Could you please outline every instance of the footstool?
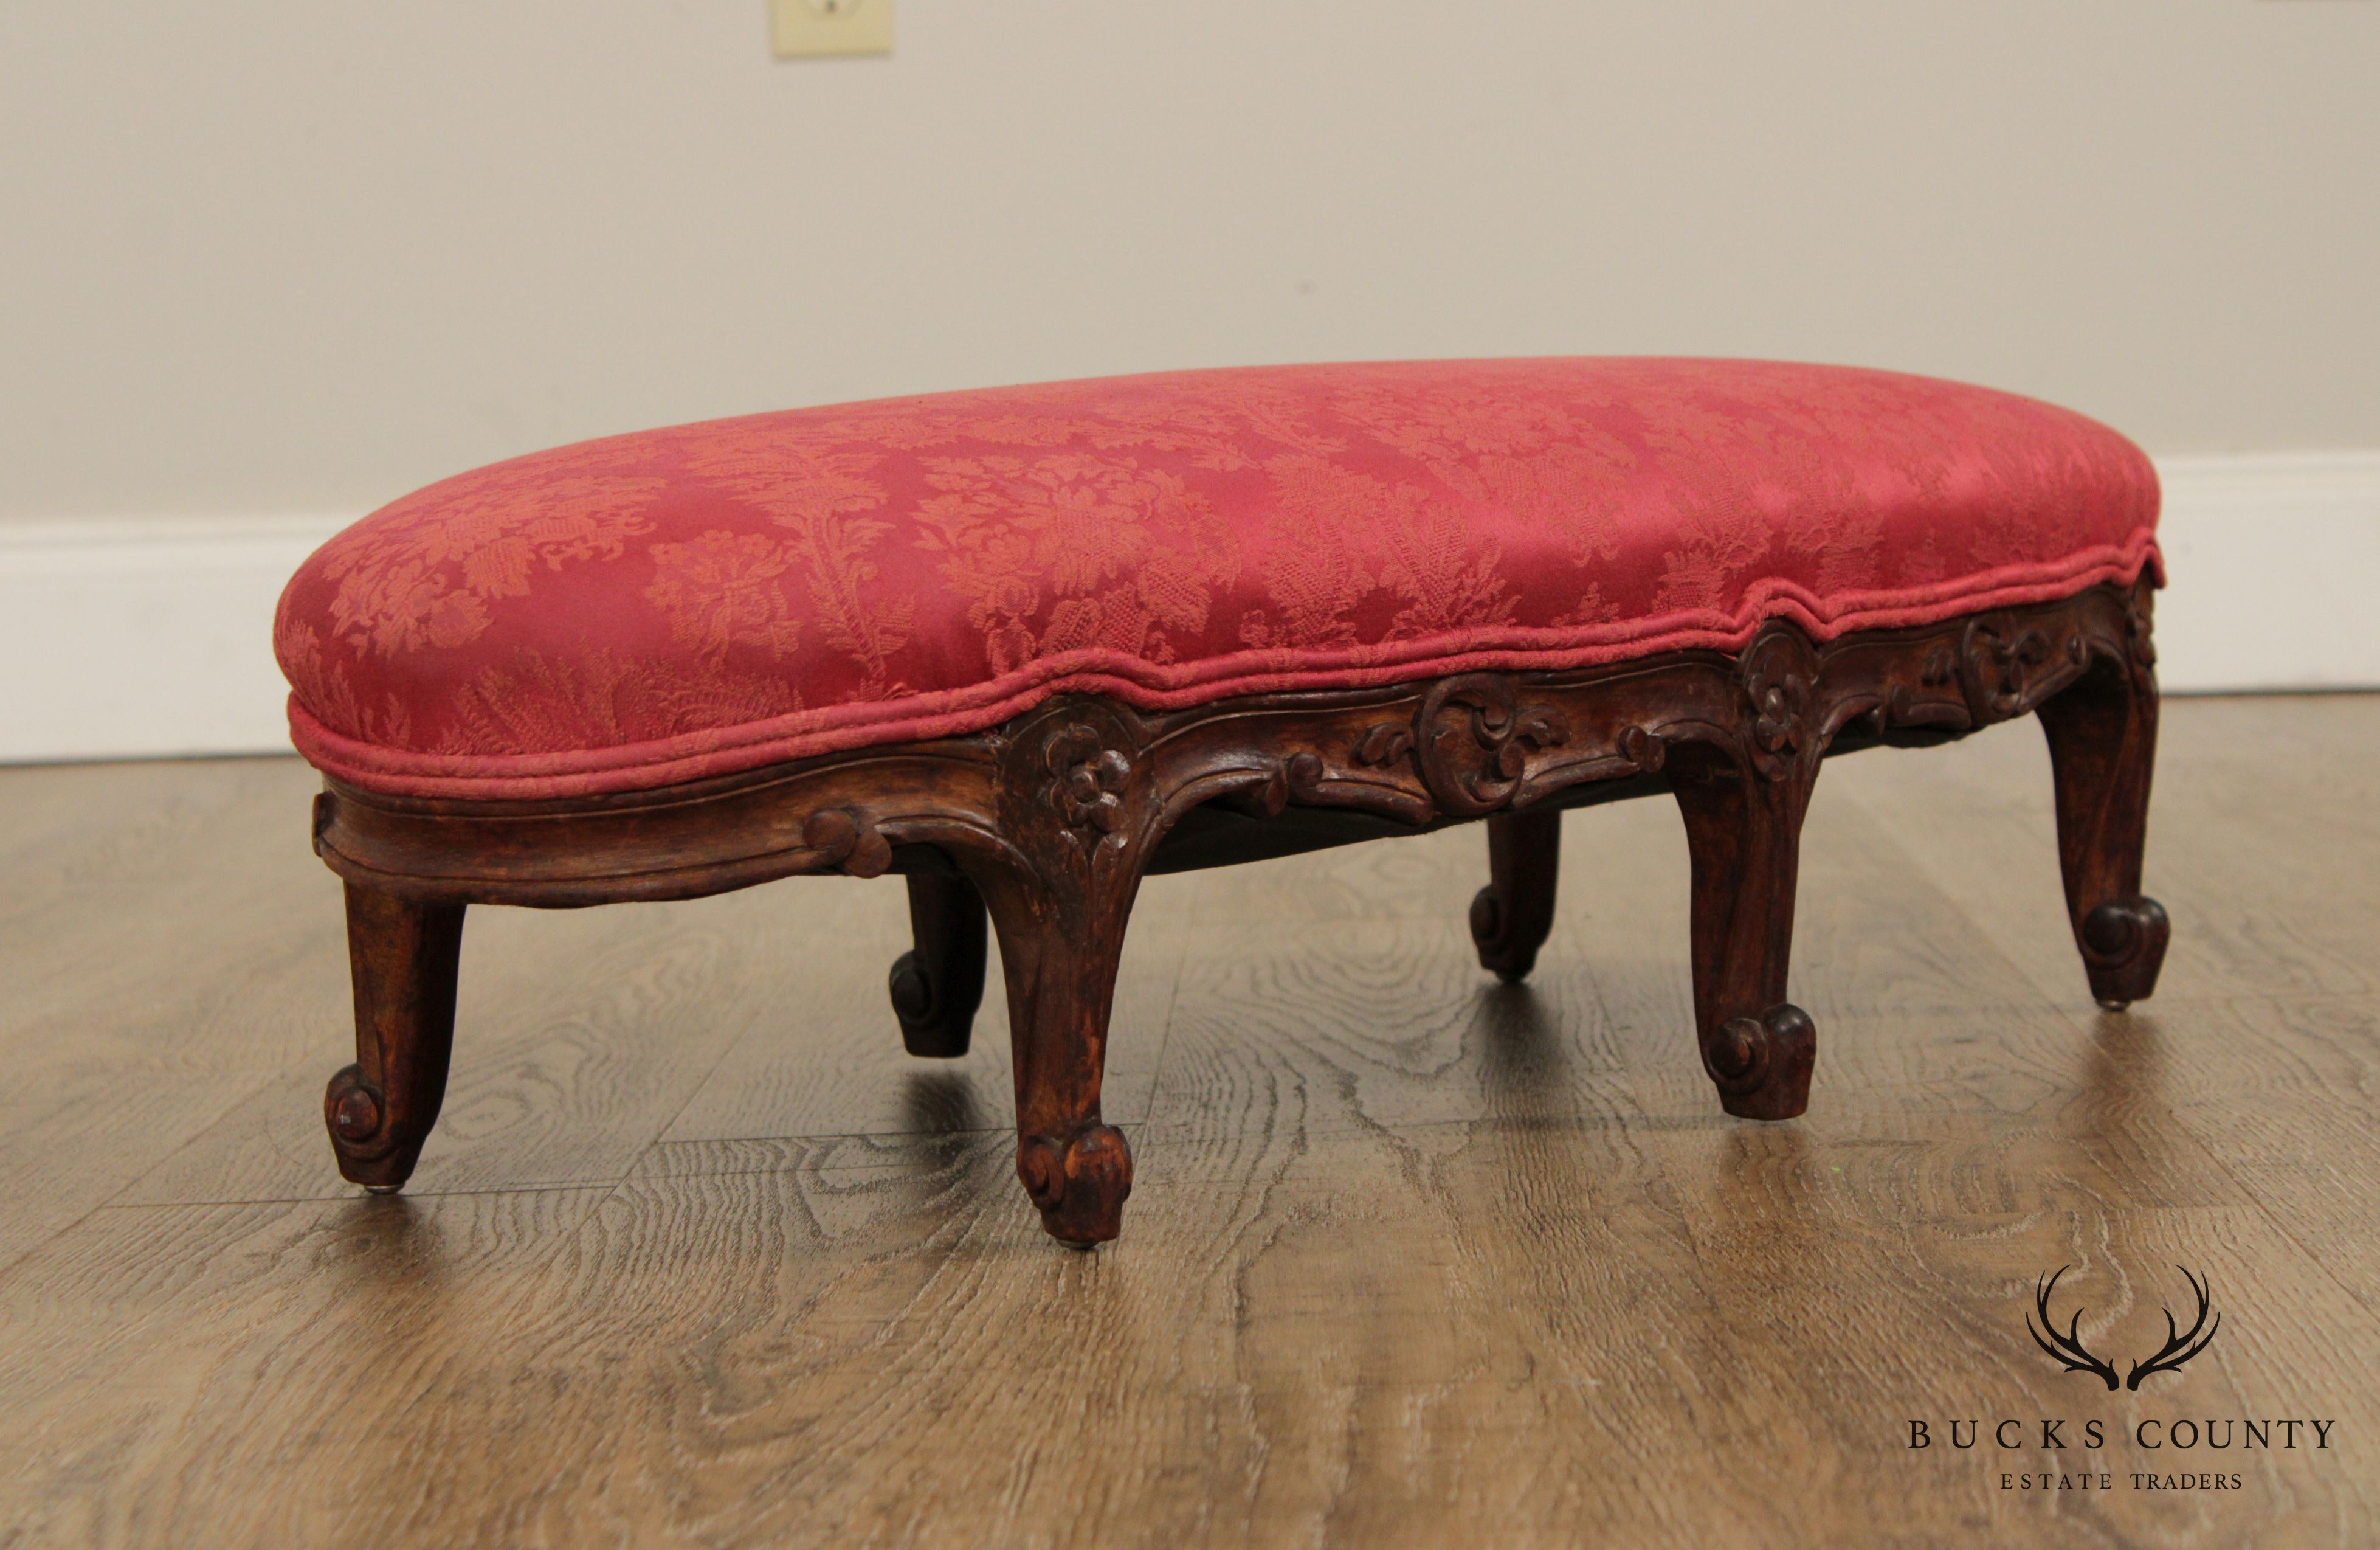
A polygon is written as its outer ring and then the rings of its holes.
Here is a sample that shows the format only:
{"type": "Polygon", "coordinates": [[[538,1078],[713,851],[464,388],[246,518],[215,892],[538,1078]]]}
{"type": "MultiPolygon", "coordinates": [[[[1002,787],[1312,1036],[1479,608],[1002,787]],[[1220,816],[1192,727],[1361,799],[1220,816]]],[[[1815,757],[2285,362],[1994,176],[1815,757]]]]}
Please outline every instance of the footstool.
{"type": "Polygon", "coordinates": [[[403,1185],[437,1117],[448,1068],[466,906],[567,907],[707,895],[805,873],[905,876],[916,946],[892,968],[892,1009],[912,1054],[961,1055],[983,989],[987,910],[1007,981],[1023,1183],[1053,1237],[1081,1246],[1114,1238],[1133,1173],[1126,1139],[1100,1117],[1101,1070],[1119,954],[1141,878],[1486,820],[1489,873],[1468,921],[1483,967],[1511,981],[1527,975],[1552,921],[1561,812],[1595,802],[1668,792],[1682,809],[1692,858],[1691,967],[1701,1060],[1730,1115],[1779,1121],[1805,1109],[1817,1036],[1786,995],[1800,825],[1823,759],[1866,747],[1933,745],[2030,712],[2047,733],[2070,920],[2094,996],[2111,1008],[2151,994],[2168,937],[2165,912],[2138,890],[2158,707],[2150,627],[2158,488],[2146,458],[2107,427],[2041,402],[1937,380],[1850,369],[1714,360],[1553,359],[1221,370],[938,395],[727,420],[585,443],[464,473],[385,506],[325,543],[287,585],[274,627],[295,744],[323,774],[313,845],[346,885],[358,1058],[331,1080],[325,1116],[343,1175],[375,1191],[403,1185]]]}

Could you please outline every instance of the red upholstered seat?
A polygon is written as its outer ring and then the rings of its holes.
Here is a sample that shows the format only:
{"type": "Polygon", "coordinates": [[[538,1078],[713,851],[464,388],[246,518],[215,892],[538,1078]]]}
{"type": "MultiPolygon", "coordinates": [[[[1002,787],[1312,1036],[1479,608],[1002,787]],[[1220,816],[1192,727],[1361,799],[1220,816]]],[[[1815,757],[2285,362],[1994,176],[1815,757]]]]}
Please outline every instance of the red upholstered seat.
{"type": "Polygon", "coordinates": [[[754,416],[588,442],[464,473],[399,500],[334,537],[289,582],[275,624],[297,745],[324,771],[366,788],[420,796],[525,798],[647,788],[839,750],[982,730],[1062,690],[1094,690],[1155,709],[1258,691],[1376,685],[1469,669],[1579,666],[1687,647],[1740,648],[1765,616],[1787,616],[1820,638],[2064,595],[2155,565],[2155,475],[2136,446],[2096,422],[2040,402],[1937,380],[1841,368],[1699,360],[1557,359],[1323,366],[1188,372],[941,395],[754,416]]]}

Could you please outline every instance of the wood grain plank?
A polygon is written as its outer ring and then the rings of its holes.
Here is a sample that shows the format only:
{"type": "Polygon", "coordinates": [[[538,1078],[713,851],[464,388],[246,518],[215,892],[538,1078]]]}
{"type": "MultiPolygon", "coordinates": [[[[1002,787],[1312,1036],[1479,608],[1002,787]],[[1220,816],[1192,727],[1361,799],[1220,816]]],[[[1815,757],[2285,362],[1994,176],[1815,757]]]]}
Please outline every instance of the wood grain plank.
{"type": "Polygon", "coordinates": [[[1648,1134],[1620,1125],[1484,1121],[1305,1135],[1241,1131],[1201,1161],[1154,1142],[1130,1236],[1095,1257],[1051,1253],[1014,1190],[1004,1137],[909,1138],[910,1165],[643,1175],[617,1190],[445,1197],[374,1222],[375,1202],[107,1212],[27,1266],[49,1290],[28,1308],[11,1280],[0,1422],[50,1435],[69,1406],[105,1440],[91,1453],[36,1452],[11,1488],[87,1512],[110,1543],[162,1543],[188,1520],[344,1544],[661,1543],[1433,1544],[1490,1523],[1502,1542],[1834,1544],[1849,1525],[1891,1524],[1884,1544],[1983,1536],[2052,1544],[2351,1543],[2374,1531],[2373,1405],[2339,1374],[2380,1358],[2380,1328],[2249,1209],[2145,1207],[2059,1138],[1973,1117],[1886,1144],[1728,1124],[1648,1134]],[[1908,1418],[2317,1414],[2340,1423],[2332,1457],[2247,1459],[2239,1492],[2171,1500],[2136,1493],[2051,1505],[1997,1488],[2009,1458],[1908,1454],[1908,1418]],[[2213,1277],[2233,1337],[2158,1393],[2107,1397],[2041,1359],[2022,1330],[2033,1276],[2073,1261],[2095,1340],[2127,1349],[2149,1334],[2175,1258],[2213,1277]],[[161,1273],[85,1307],[106,1267],[165,1228],[161,1273]]]}
{"type": "Polygon", "coordinates": [[[0,1216],[0,1265],[5,1265],[112,1196],[272,1081],[328,1027],[345,1023],[346,987],[334,888],[308,852],[303,815],[311,777],[294,759],[5,771],[0,777],[0,843],[10,884],[0,899],[0,1042],[8,1080],[0,1083],[0,1170],[11,1204],[0,1216]]]}
{"type": "Polygon", "coordinates": [[[482,1488],[443,1417],[418,1401],[442,1385],[546,1386],[530,1349],[516,1349],[527,1370],[485,1363],[486,1339],[526,1327],[521,1302],[534,1267],[601,1198],[598,1190],[319,1202],[99,1210],[0,1277],[0,1420],[12,1444],[0,1457],[0,1519],[12,1544],[188,1544],[196,1532],[213,1544],[324,1545],[374,1542],[393,1488],[451,1514],[482,1488]]]}
{"type": "Polygon", "coordinates": [[[2180,1008],[2150,1019],[2150,1032],[2167,1045],[2177,1114],[2204,1140],[2209,1153],[2259,1202],[2277,1228],[2307,1251],[2350,1295],[2380,1312],[2380,1284],[2370,1272],[2374,1222],[2380,1215],[2380,1019],[2366,1003],[2329,999],[2241,998],[2228,1002],[2192,1004],[2186,1015],[2207,1029],[2207,1037],[2185,1041],[2174,1033],[2180,1008]]]}

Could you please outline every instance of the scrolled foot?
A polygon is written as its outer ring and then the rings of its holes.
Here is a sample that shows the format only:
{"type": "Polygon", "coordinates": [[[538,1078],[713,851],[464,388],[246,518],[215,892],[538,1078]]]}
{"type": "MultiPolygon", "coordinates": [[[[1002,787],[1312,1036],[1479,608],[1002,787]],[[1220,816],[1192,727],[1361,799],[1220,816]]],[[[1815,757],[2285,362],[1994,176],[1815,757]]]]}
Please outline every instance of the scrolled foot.
{"type": "Polygon", "coordinates": [[[1507,984],[1523,982],[1534,969],[1539,943],[1507,934],[1504,909],[1493,885],[1478,889],[1468,910],[1469,929],[1482,964],[1507,984]]]}
{"type": "Polygon", "coordinates": [[[376,1193],[393,1193],[404,1185],[417,1164],[427,1133],[409,1135],[390,1121],[388,1102],[380,1090],[370,1084],[359,1066],[350,1065],[336,1072],[326,1089],[324,1107],[326,1124],[342,1177],[376,1193]]]}
{"type": "Polygon", "coordinates": [[[1468,925],[1481,965],[1508,984],[1521,982],[1532,970],[1553,925],[1559,869],[1560,815],[1552,812],[1498,814],[1488,821],[1491,881],[1475,896],[1468,911],[1468,925]]]}
{"type": "Polygon", "coordinates": [[[2094,996],[2102,1007],[2119,1011],[2134,1000],[2147,999],[2154,990],[2169,941],[2170,922],[2164,907],[2152,897],[2135,896],[2101,902],[2085,916],[2080,934],[2086,971],[2094,996]]]}
{"type": "Polygon", "coordinates": [[[1730,1116],[1761,1120],[1784,1120],[1801,1116],[1806,1109],[1815,1055],[1816,1034],[1814,1021],[1806,1012],[1790,1003],[1779,1003],[1755,1018],[1739,1017],[1724,1022],[1702,1051],[1706,1069],[1720,1093],[1723,1107],[1730,1116]]]}
{"type": "Polygon", "coordinates": [[[1133,1166],[1129,1146],[1121,1131],[1105,1124],[1093,1124],[1068,1140],[1029,1135],[1020,1139],[1018,1174],[1051,1236],[1070,1247],[1087,1249],[1115,1239],[1120,1234],[1122,1207],[1131,1190],[1133,1166]]]}
{"type": "Polygon", "coordinates": [[[933,978],[913,951],[906,951],[894,961],[888,979],[889,993],[907,1053],[914,1056],[949,1059],[965,1056],[970,1049],[974,1005],[953,1008],[939,993],[933,978]]]}

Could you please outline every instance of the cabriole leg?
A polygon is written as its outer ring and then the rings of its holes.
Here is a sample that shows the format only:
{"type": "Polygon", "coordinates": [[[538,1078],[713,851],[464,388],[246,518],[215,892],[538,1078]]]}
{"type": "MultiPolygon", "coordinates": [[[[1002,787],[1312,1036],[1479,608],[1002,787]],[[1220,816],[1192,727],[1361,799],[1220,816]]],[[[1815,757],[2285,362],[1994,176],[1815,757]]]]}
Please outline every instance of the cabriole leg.
{"type": "Polygon", "coordinates": [[[1148,855],[1161,828],[1162,814],[1136,721],[1111,705],[1069,697],[1010,731],[1001,783],[1002,846],[962,849],[958,857],[984,900],[999,941],[1008,1000],[1019,1135],[1018,1174],[1051,1237],[1084,1249],[1117,1237],[1134,1166],[1124,1136],[1101,1117],[1100,1096],[1111,1010],[1125,929],[1148,855]]]}
{"type": "Polygon", "coordinates": [[[1676,795],[1685,824],[1692,862],[1691,955],[1698,1036],[1703,1060],[1728,1114],[1773,1121],[1799,1117],[1806,1108],[1815,1050],[1815,1029],[1810,1016],[1785,999],[1797,881],[1799,833],[1815,771],[1815,761],[1780,760],[1776,778],[1731,762],[1672,757],[1676,795]]]}
{"type": "Polygon", "coordinates": [[[358,1060],[333,1077],[325,1095],[325,1118],[342,1176],[375,1192],[394,1192],[408,1178],[439,1113],[449,1070],[464,905],[414,903],[348,882],[345,892],[358,1060]]]}
{"type": "Polygon", "coordinates": [[[920,1057],[953,1058],[965,1055],[970,1047],[972,1024],[983,995],[987,958],[986,906],[975,885],[962,874],[918,873],[906,877],[914,947],[895,960],[890,977],[890,995],[908,1053],[920,1057]]]}
{"type": "Polygon", "coordinates": [[[1019,1129],[1018,1173],[1050,1235],[1073,1247],[1088,1248],[1117,1238],[1134,1172],[1130,1149],[1122,1132],[1104,1122],[1099,1109],[1105,1047],[1130,893],[1111,903],[1095,904],[1077,874],[1062,873],[1050,879],[987,875],[979,880],[999,939],[1008,1000],[1019,1129]]]}
{"type": "Polygon", "coordinates": [[[1561,817],[1560,812],[1500,813],[1487,820],[1491,882],[1475,895],[1468,913],[1470,929],[1482,966],[1511,984],[1527,977],[1554,921],[1561,817]]]}
{"type": "Polygon", "coordinates": [[[2140,892],[2146,816],[2155,756],[2158,702],[2143,614],[2135,624],[2134,656],[2127,665],[2101,658],[2086,676],[2040,706],[2037,713],[2048,741],[2054,770],[2060,858],[2070,923],[2094,996],[2102,1007],[2115,1011],[2153,994],[2171,932],[2164,908],[2140,892]]]}

